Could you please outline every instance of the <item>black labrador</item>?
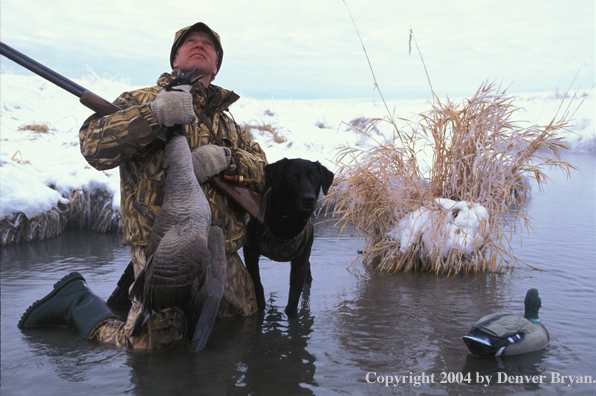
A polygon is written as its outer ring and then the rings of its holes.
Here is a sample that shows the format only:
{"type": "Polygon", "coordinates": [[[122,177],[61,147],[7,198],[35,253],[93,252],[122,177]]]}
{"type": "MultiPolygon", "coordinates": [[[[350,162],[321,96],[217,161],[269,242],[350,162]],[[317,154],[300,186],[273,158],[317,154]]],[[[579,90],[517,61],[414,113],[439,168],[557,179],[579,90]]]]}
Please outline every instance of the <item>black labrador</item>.
{"type": "Polygon", "coordinates": [[[312,280],[309,258],[313,241],[313,219],[320,190],[326,195],[333,181],[334,174],[320,163],[302,159],[289,159],[285,158],[265,167],[267,191],[264,197],[267,201],[264,223],[260,224],[252,217],[247,224],[247,242],[243,249],[246,267],[253,281],[259,310],[264,310],[266,305],[263,287],[261,283],[259,269],[259,257],[263,255],[274,261],[291,262],[289,299],[285,311],[290,316],[296,316],[299,301],[305,282],[309,284],[312,280]]]}

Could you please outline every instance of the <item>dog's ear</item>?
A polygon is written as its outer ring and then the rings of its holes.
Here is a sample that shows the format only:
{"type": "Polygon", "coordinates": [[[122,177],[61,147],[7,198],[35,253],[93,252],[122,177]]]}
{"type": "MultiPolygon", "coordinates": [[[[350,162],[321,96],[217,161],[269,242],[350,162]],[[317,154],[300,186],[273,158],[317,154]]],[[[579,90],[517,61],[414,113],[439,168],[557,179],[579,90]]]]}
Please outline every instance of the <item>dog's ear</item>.
{"type": "Polygon", "coordinates": [[[324,195],[327,195],[329,189],[333,181],[334,175],[331,171],[330,171],[324,166],[317,161],[317,167],[319,168],[321,179],[321,187],[324,195]]]}
{"type": "Polygon", "coordinates": [[[288,161],[286,157],[274,163],[268,164],[265,168],[265,173],[267,184],[271,187],[273,191],[276,191],[282,179],[283,170],[288,161]]]}

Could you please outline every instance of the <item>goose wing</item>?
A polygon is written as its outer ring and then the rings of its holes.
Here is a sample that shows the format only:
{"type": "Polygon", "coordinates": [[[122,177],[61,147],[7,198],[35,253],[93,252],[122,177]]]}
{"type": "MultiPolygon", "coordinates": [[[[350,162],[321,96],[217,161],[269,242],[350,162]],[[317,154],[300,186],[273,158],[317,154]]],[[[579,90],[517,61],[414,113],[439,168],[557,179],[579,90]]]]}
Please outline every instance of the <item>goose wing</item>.
{"type": "Polygon", "coordinates": [[[191,297],[195,289],[205,283],[205,272],[209,257],[206,238],[200,234],[179,236],[177,232],[177,226],[174,226],[163,238],[152,259],[152,266],[147,268],[147,278],[145,284],[145,295],[151,297],[147,301],[154,310],[164,309],[175,305],[184,306],[191,297]]]}
{"type": "Polygon", "coordinates": [[[149,256],[145,269],[140,273],[132,288],[132,294],[141,304],[142,308],[140,317],[134,327],[133,335],[140,330],[145,316],[150,314],[152,310],[156,311],[173,306],[185,307],[193,295],[193,290],[199,289],[205,282],[205,267],[210,254],[207,245],[207,239],[200,234],[179,236],[179,225],[176,225],[163,237],[155,253],[149,256]]]}
{"type": "Polygon", "coordinates": [[[225,252],[225,241],[223,232],[219,227],[213,226],[210,230],[208,238],[208,248],[210,252],[210,259],[207,265],[207,269],[206,273],[207,281],[197,294],[196,299],[198,303],[194,312],[200,312],[192,333],[190,348],[192,352],[197,352],[203,349],[213,329],[219,307],[227,281],[227,262],[225,252]]]}

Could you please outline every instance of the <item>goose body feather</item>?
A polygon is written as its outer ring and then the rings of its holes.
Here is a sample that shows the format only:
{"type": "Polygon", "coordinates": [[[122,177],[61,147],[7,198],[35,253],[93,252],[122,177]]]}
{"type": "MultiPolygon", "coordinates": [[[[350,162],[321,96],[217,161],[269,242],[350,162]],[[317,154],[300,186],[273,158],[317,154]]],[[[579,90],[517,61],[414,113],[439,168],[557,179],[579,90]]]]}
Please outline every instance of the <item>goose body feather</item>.
{"type": "Polygon", "coordinates": [[[174,306],[180,307],[186,314],[187,330],[191,343],[191,349],[195,352],[203,348],[210,334],[227,279],[224,232],[218,227],[211,225],[211,211],[210,206],[194,174],[191,152],[186,137],[179,135],[170,139],[166,146],[163,166],[166,170],[166,186],[163,204],[156,218],[147,248],[147,264],[135,282],[132,293],[142,305],[142,312],[133,329],[133,336],[139,332],[146,316],[156,311],[174,306]]]}

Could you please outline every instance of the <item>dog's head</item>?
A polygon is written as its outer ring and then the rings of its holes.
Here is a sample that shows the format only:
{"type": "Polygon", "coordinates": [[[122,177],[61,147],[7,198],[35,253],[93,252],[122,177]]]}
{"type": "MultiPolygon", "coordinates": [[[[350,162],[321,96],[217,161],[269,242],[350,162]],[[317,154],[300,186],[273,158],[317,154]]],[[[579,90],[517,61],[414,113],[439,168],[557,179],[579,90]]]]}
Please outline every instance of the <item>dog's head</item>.
{"type": "Polygon", "coordinates": [[[282,207],[287,214],[300,215],[304,217],[308,217],[315,211],[317,199],[321,190],[326,195],[333,181],[334,174],[317,161],[315,162],[303,159],[289,159],[285,158],[274,163],[267,165],[265,169],[267,182],[272,189],[272,200],[282,207]]]}

